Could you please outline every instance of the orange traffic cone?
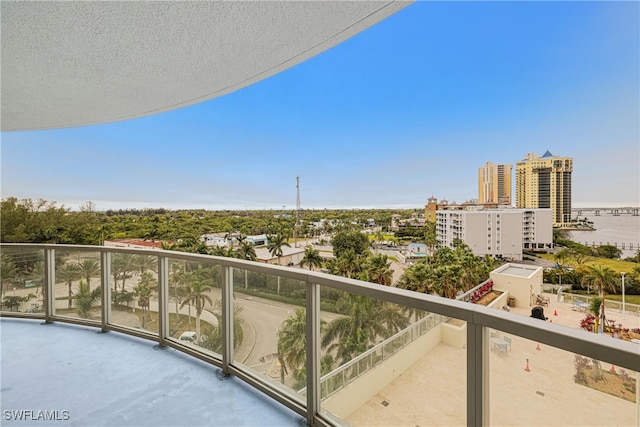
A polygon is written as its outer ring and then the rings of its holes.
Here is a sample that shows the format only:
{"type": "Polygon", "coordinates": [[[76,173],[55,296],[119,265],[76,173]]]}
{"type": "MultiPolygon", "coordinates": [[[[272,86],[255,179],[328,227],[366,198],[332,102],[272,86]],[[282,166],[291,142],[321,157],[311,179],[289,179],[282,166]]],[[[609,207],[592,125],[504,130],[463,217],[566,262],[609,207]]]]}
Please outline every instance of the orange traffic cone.
{"type": "Polygon", "coordinates": [[[554,310],[554,316],[557,316],[558,315],[556,310],[554,310]]]}
{"type": "Polygon", "coordinates": [[[528,359],[526,359],[526,365],[524,370],[527,372],[530,372],[529,363],[528,364],[528,359]]]}
{"type": "Polygon", "coordinates": [[[610,372],[615,373],[616,373],[616,371],[614,366],[612,363],[610,370],[610,372]]]}
{"type": "Polygon", "coordinates": [[[541,350],[540,345],[541,344],[537,343],[536,350],[540,351],[541,350]]]}

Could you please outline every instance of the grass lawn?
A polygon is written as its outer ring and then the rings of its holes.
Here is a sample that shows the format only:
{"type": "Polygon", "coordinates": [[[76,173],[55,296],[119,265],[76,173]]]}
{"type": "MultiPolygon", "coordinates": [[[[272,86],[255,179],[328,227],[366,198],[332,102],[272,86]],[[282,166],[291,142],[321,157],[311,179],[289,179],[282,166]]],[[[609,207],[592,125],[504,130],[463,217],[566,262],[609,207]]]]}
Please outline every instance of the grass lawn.
{"type": "MultiPolygon", "coordinates": [[[[584,265],[608,267],[618,273],[622,272],[631,273],[635,267],[639,265],[637,263],[605,258],[590,257],[584,265]]],[[[555,255],[553,254],[537,254],[538,257],[549,261],[556,262],[555,255]]],[[[564,265],[573,267],[577,269],[578,265],[571,259],[565,259],[564,265]]]]}
{"type": "MultiPolygon", "coordinates": [[[[633,304],[640,305],[640,295],[625,295],[625,303],[629,303],[633,304]]],[[[622,302],[622,295],[620,294],[607,294],[606,296],[605,294],[605,299],[610,300],[618,301],[622,302]]]]}

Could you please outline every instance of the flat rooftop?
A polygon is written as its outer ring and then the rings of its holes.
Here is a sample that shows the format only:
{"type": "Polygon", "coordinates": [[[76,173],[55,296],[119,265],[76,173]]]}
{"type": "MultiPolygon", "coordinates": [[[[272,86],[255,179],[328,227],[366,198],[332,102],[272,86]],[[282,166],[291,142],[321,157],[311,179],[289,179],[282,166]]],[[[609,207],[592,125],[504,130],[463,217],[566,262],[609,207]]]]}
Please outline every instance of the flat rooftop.
{"type": "Polygon", "coordinates": [[[537,271],[541,267],[533,266],[521,265],[507,264],[503,269],[499,269],[495,271],[495,273],[520,277],[529,277],[537,271]]]}
{"type": "Polygon", "coordinates": [[[304,418],[256,390],[236,377],[223,375],[221,369],[167,347],[161,348],[155,343],[115,332],[101,333],[99,329],[60,323],[45,324],[40,320],[0,319],[1,394],[0,411],[3,415],[2,426],[49,425],[100,426],[299,426],[307,425],[304,418]],[[33,411],[26,420],[7,419],[6,411],[33,411]],[[58,421],[37,419],[38,411],[57,411],[58,421]]]}

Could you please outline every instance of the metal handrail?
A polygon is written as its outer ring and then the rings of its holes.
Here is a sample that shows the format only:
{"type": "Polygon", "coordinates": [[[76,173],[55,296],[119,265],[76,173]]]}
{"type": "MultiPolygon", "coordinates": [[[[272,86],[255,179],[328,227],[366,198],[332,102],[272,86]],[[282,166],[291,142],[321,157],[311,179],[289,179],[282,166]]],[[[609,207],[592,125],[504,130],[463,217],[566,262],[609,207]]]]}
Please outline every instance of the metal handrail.
{"type": "Polygon", "coordinates": [[[104,330],[112,330],[156,341],[163,345],[170,346],[222,368],[227,373],[234,374],[252,386],[305,417],[309,424],[333,425],[336,421],[321,413],[321,384],[319,359],[320,353],[320,286],[377,299],[410,308],[467,321],[466,358],[466,379],[467,425],[487,424],[489,412],[488,372],[489,328],[616,365],[631,370],[637,370],[640,365],[640,352],[637,344],[562,326],[482,306],[336,276],[318,272],[221,257],[160,250],[71,245],[7,244],[2,243],[0,250],[44,250],[45,274],[45,314],[0,312],[1,317],[17,317],[44,318],[48,322],[56,321],[83,324],[100,327],[104,330]],[[126,253],[157,256],[159,265],[158,288],[163,308],[166,304],[169,282],[167,271],[169,260],[181,260],[220,265],[224,270],[222,322],[224,346],[220,356],[186,346],[168,337],[168,310],[161,309],[159,333],[154,334],[109,323],[110,304],[103,304],[101,323],[55,315],[52,299],[55,274],[55,250],[87,251],[101,253],[101,277],[104,301],[110,301],[110,255],[116,253],[126,253]],[[249,368],[234,361],[232,348],[233,300],[233,267],[302,281],[306,284],[307,332],[307,400],[291,390],[260,377],[249,368]]]}

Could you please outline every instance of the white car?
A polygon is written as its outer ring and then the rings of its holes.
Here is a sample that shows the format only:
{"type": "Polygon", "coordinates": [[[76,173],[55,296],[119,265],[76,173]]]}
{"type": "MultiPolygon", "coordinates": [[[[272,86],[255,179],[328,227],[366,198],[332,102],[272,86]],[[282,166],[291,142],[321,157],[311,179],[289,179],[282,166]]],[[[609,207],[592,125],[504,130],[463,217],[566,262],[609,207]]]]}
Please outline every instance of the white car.
{"type": "Polygon", "coordinates": [[[183,332],[179,338],[179,340],[185,343],[196,344],[197,340],[197,337],[196,332],[192,331],[185,331],[187,332],[183,332]]]}

